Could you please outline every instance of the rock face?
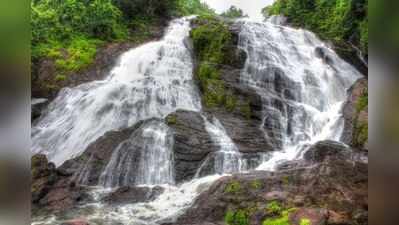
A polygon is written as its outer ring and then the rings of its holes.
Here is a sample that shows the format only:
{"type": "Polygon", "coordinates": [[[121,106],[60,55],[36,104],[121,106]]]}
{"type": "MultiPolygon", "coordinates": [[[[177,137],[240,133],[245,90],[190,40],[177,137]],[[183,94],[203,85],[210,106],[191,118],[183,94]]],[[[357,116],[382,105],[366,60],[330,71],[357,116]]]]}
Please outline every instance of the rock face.
{"type": "Polygon", "coordinates": [[[66,174],[61,171],[56,169],[54,164],[48,162],[46,156],[42,155],[36,155],[32,157],[32,166],[31,170],[32,180],[31,188],[32,198],[32,213],[35,214],[45,211],[60,212],[71,209],[77,206],[81,203],[88,201],[89,197],[84,188],[76,186],[74,182],[70,182],[70,178],[71,174],[66,174]]]}
{"type": "Polygon", "coordinates": [[[364,94],[368,92],[368,81],[365,79],[359,79],[348,91],[349,96],[347,102],[346,102],[343,110],[344,120],[345,121],[344,130],[341,140],[343,142],[354,147],[362,149],[367,151],[368,147],[368,143],[359,143],[359,133],[361,126],[368,123],[368,108],[367,106],[359,112],[358,109],[358,105],[360,100],[364,94]]]}
{"type": "Polygon", "coordinates": [[[317,143],[306,156],[308,160],[301,162],[306,167],[297,167],[293,166],[287,170],[279,170],[275,172],[265,172],[259,171],[241,175],[235,175],[231,177],[224,177],[212,185],[210,189],[199,196],[191,208],[172,225],[211,224],[225,224],[226,220],[234,221],[238,217],[252,225],[260,225],[267,220],[272,223],[276,219],[286,220],[292,224],[299,224],[302,219],[308,220],[312,224],[365,224],[367,220],[368,204],[368,193],[367,189],[368,171],[367,164],[351,161],[342,154],[347,149],[328,143],[317,143]]]}
{"type": "Polygon", "coordinates": [[[31,102],[31,120],[33,121],[41,116],[42,112],[46,107],[48,104],[49,103],[47,99],[43,98],[39,99],[32,99],[31,102]]]}
{"type": "Polygon", "coordinates": [[[66,161],[59,169],[74,175],[70,178],[78,184],[91,185],[95,186],[98,185],[100,176],[104,169],[106,167],[112,156],[113,151],[117,148],[119,144],[128,139],[144,122],[140,122],[134,126],[129,128],[124,129],[119,131],[115,131],[107,132],[106,134],[90,145],[88,147],[82,155],[74,159],[66,161]]]}
{"type": "Polygon", "coordinates": [[[173,147],[175,168],[175,181],[178,183],[192,179],[195,175],[202,163],[211,152],[215,152],[220,148],[212,142],[211,138],[205,128],[204,118],[198,112],[182,111],[177,111],[177,112],[169,115],[166,119],[168,126],[172,128],[174,139],[174,143],[173,147]]]}

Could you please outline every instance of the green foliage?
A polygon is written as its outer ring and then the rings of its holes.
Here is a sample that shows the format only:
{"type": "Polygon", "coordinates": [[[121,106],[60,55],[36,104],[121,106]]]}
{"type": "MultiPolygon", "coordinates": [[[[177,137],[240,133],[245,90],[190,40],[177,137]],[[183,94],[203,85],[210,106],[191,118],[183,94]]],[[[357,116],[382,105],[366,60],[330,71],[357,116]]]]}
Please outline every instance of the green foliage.
{"type": "Polygon", "coordinates": [[[359,47],[367,54],[368,42],[368,13],[367,0],[283,0],[278,0],[271,6],[267,7],[262,11],[266,15],[270,15],[281,14],[287,16],[291,23],[297,26],[301,26],[315,32],[325,39],[328,39],[342,46],[349,42],[350,42],[359,47]]]}
{"type": "Polygon", "coordinates": [[[70,71],[76,71],[87,66],[91,64],[94,59],[97,49],[97,45],[102,41],[92,39],[88,39],[84,37],[74,37],[71,41],[67,43],[67,47],[63,48],[65,51],[64,57],[61,53],[51,55],[56,59],[55,63],[58,70],[67,72],[70,71]]]}
{"type": "Polygon", "coordinates": [[[280,203],[276,201],[271,201],[273,202],[268,203],[266,209],[266,210],[269,214],[278,215],[282,212],[283,208],[280,204],[280,203]]]}
{"type": "Polygon", "coordinates": [[[226,194],[227,193],[234,194],[240,193],[242,189],[241,184],[237,181],[233,181],[227,185],[225,189],[226,194]]]}
{"type": "Polygon", "coordinates": [[[211,9],[205,3],[201,3],[201,1],[199,0],[177,0],[177,8],[178,14],[183,15],[181,16],[194,15],[199,15],[203,16],[210,15],[215,15],[215,12],[211,9]]]}
{"type": "Polygon", "coordinates": [[[239,18],[246,17],[248,16],[244,15],[243,11],[240,9],[234,6],[231,6],[227,11],[221,14],[221,16],[229,18],[239,18]]]}
{"type": "Polygon", "coordinates": [[[246,211],[248,210],[238,210],[235,212],[230,210],[226,213],[224,221],[228,225],[249,225],[249,213],[246,211]]]}
{"type": "Polygon", "coordinates": [[[203,91],[203,96],[204,104],[208,107],[225,107],[228,111],[232,111],[236,108],[237,102],[237,98],[227,91],[224,83],[220,77],[220,65],[229,61],[229,48],[232,43],[232,39],[231,34],[227,27],[224,23],[212,16],[206,15],[208,16],[201,16],[194,21],[194,23],[199,25],[192,30],[190,35],[193,41],[195,51],[200,62],[196,75],[200,83],[201,90],[203,91]]]}
{"type": "Polygon", "coordinates": [[[311,221],[309,219],[305,218],[301,218],[300,223],[300,225],[311,225],[311,221]]]}

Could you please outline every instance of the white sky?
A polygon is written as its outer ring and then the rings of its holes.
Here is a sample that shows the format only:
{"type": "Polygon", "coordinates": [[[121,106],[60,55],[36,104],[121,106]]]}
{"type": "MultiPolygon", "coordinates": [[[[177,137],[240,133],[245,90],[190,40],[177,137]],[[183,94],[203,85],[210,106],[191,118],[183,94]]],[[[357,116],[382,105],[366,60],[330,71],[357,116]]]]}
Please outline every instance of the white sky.
{"type": "Polygon", "coordinates": [[[230,8],[230,6],[234,5],[235,6],[242,9],[246,15],[247,14],[251,19],[258,20],[263,20],[263,15],[262,17],[261,11],[265,6],[270,5],[272,4],[274,0],[200,0],[203,2],[207,3],[211,8],[215,9],[217,13],[221,13],[225,11],[230,8]]]}

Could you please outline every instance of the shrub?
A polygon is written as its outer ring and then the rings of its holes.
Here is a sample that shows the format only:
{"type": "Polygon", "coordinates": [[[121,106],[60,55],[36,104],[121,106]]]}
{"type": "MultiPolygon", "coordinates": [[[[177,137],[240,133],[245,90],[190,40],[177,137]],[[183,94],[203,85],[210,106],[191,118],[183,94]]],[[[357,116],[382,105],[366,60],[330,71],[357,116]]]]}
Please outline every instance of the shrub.
{"type": "Polygon", "coordinates": [[[231,6],[227,11],[221,14],[221,16],[229,18],[236,18],[247,17],[247,15],[244,15],[243,11],[240,9],[234,6],[231,6]]]}
{"type": "Polygon", "coordinates": [[[263,12],[266,16],[280,14],[287,16],[289,20],[292,24],[306,28],[311,30],[318,34],[322,39],[328,39],[341,46],[346,46],[349,41],[363,50],[362,51],[367,55],[368,41],[368,0],[332,0],[326,1],[316,0],[276,0],[273,5],[265,8],[263,12]]]}

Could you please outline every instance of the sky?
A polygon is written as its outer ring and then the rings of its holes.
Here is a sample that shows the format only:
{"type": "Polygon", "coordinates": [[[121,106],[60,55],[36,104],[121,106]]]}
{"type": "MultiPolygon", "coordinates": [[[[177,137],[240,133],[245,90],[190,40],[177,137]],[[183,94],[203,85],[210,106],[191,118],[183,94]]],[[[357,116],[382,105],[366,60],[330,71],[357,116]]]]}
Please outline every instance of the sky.
{"type": "Polygon", "coordinates": [[[221,13],[225,11],[230,8],[230,6],[234,5],[235,6],[242,9],[246,15],[247,14],[251,19],[258,20],[263,20],[263,17],[261,13],[262,8],[273,3],[274,0],[200,0],[203,2],[207,3],[211,8],[215,9],[217,13],[221,13]]]}

